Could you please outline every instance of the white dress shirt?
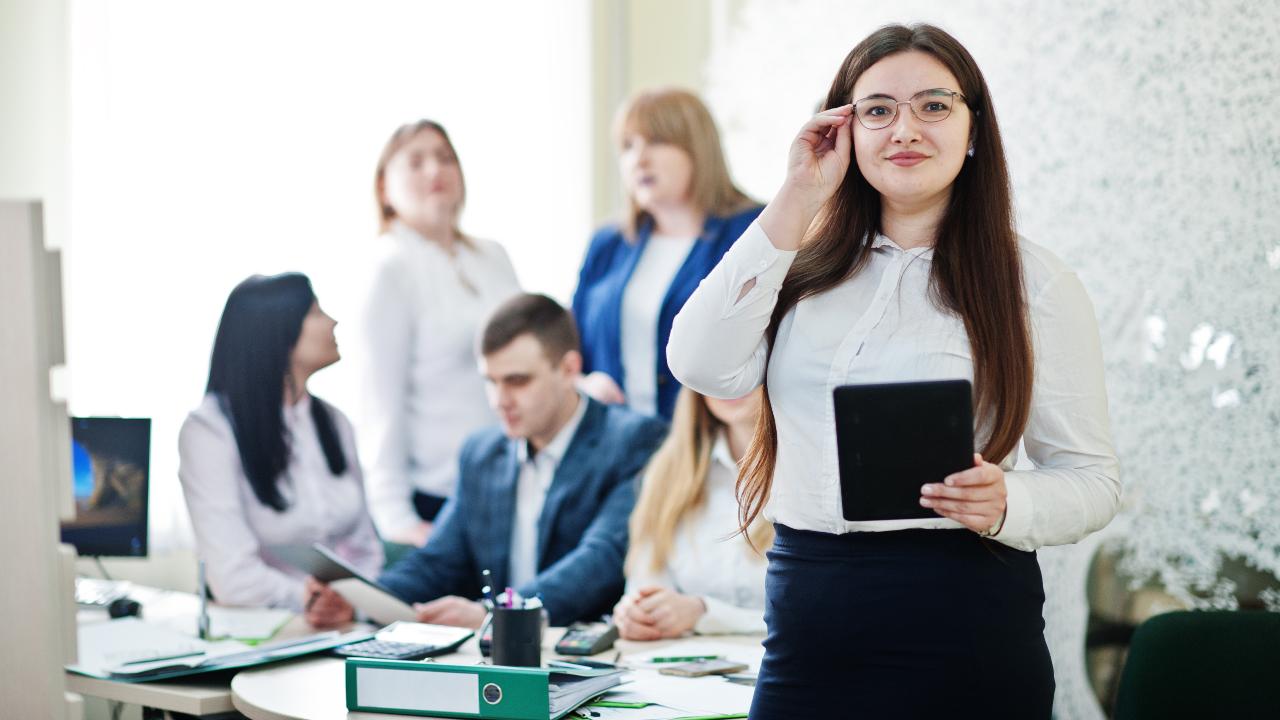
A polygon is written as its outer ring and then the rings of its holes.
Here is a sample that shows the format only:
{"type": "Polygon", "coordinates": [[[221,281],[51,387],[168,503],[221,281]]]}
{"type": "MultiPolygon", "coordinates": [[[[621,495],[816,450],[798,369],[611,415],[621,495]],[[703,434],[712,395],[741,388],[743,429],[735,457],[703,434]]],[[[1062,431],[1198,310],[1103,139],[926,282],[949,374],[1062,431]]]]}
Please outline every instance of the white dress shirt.
{"type": "Polygon", "coordinates": [[[657,357],[658,323],[662,305],[672,281],[686,259],[697,238],[678,238],[654,234],[649,239],[627,283],[622,300],[620,337],[627,405],[632,409],[645,415],[655,415],[657,411],[657,357]]]}
{"type": "MultiPolygon", "coordinates": [[[[933,248],[902,249],[885,236],[875,238],[868,263],[850,279],[827,291],[799,302],[782,320],[767,369],[765,332],[781,285],[796,253],[778,250],[755,222],[709,275],[676,317],[667,351],[672,372],[684,384],[713,397],[738,398],[761,384],[767,371],[770,400],[777,425],[778,448],[774,479],[764,517],[792,528],[834,533],[922,528],[954,528],[962,525],[946,518],[858,522],[843,520],[834,421],[832,390],[842,384],[973,378],[972,353],[961,319],[935,306],[928,292],[933,248]],[[754,278],[756,284],[739,300],[743,285],[754,278]]],[[[1075,542],[1111,521],[1120,498],[1119,468],[1111,440],[1100,342],[1093,308],[1078,277],[1049,251],[1026,240],[1019,240],[1036,369],[1029,417],[1022,441],[1035,470],[1015,471],[1016,451],[1006,458],[987,458],[1005,468],[1007,517],[996,539],[1019,550],[1075,542]]],[[[975,443],[980,449],[986,440],[979,428],[975,443]]]]}
{"type": "Polygon", "coordinates": [[[399,222],[378,241],[381,246],[363,314],[357,360],[362,376],[361,443],[367,466],[370,507],[382,534],[394,534],[420,522],[411,500],[414,490],[445,497],[452,496],[457,476],[457,454],[467,435],[497,421],[488,405],[475,354],[477,334],[487,316],[498,304],[520,291],[515,272],[503,247],[486,239],[454,244],[454,255],[399,222]]]}
{"type": "Polygon", "coordinates": [[[704,505],[679,523],[665,568],[655,571],[651,564],[652,542],[632,537],[633,571],[628,574],[626,593],[633,593],[646,586],[668,587],[682,594],[701,597],[707,612],[695,623],[694,632],[699,634],[764,633],[765,575],[767,566],[764,556],[752,550],[746,539],[737,534],[738,502],[734,491],[739,468],[730,454],[723,434],[715,443],[705,488],[706,498],[704,505]]]}
{"type": "Polygon", "coordinates": [[[588,405],[587,400],[579,393],[576,409],[572,417],[546,446],[531,455],[527,439],[517,446],[517,457],[520,469],[517,483],[516,514],[513,525],[510,561],[510,585],[515,588],[522,587],[533,581],[537,574],[538,530],[546,495],[552,484],[556,471],[584,416],[588,405]]]}
{"type": "Polygon", "coordinates": [[[364,489],[351,424],[338,409],[328,406],[349,468],[341,477],[332,476],[312,418],[310,396],[284,408],[284,422],[290,436],[290,462],[277,484],[287,508],[281,513],[259,502],[244,472],[232,427],[213,395],[206,395],[200,406],[188,415],[179,433],[179,475],[196,539],[198,556],[205,562],[209,586],[220,604],[273,607],[303,610],[305,574],[262,553],[267,545],[320,543],[330,548],[362,572],[376,576],[383,566],[383,550],[366,507],[364,489]]]}

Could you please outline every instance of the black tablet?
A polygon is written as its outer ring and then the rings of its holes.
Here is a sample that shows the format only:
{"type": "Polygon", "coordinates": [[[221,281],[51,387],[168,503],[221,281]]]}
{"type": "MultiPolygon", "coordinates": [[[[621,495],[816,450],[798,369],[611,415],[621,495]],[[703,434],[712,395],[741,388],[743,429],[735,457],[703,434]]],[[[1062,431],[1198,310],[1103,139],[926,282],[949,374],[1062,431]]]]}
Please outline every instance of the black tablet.
{"type": "Polygon", "coordinates": [[[919,504],[922,484],[943,481],[947,475],[973,467],[974,442],[970,383],[965,380],[951,380],[839,386],[833,391],[843,514],[847,521],[861,521],[939,517],[934,511],[919,504]]]}

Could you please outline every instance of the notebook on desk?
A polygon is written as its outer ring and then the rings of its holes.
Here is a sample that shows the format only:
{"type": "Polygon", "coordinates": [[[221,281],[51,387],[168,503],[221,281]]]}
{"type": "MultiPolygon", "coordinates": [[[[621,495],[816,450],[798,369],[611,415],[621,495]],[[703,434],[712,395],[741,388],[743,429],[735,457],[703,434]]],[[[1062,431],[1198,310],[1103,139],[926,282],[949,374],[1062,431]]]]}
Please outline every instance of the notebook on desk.
{"type": "Polygon", "coordinates": [[[85,676],[128,682],[144,682],[254,666],[322,651],[370,637],[368,632],[339,633],[332,631],[254,646],[234,641],[206,641],[136,618],[125,618],[106,622],[83,624],[78,629],[78,662],[66,667],[68,671],[85,676]]]}

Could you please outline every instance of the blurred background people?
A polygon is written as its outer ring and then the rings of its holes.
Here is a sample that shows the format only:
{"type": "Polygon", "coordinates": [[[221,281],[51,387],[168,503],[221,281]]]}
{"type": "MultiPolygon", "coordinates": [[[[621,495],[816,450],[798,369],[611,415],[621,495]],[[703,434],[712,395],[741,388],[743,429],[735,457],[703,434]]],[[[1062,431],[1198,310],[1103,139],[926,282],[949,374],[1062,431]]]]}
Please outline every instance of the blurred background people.
{"type": "MultiPolygon", "coordinates": [[[[179,476],[195,534],[198,557],[206,563],[209,589],[220,604],[304,609],[312,594],[300,572],[270,557],[267,545],[322,543],[365,573],[377,573],[383,565],[383,550],[367,508],[351,422],[339,410],[307,392],[310,375],[340,360],[334,333],[336,322],[320,309],[308,278],[295,272],[268,277],[253,276],[240,283],[229,295],[216,333],[205,398],[183,423],[179,438],[179,476]]],[[[350,614],[332,618],[334,622],[350,619],[350,614]]]]}
{"type": "MultiPolygon", "coordinates": [[[[414,606],[421,622],[477,628],[487,612],[481,603],[482,570],[491,570],[493,588],[512,588],[525,598],[540,597],[554,626],[598,618],[615,604],[623,589],[623,565],[627,543],[627,518],[634,507],[636,478],[665,434],[665,422],[588,399],[577,390],[581,364],[576,330],[570,312],[545,295],[524,294],[503,303],[486,324],[480,340],[481,369],[502,424],[473,433],[461,449],[459,489],[442,512],[437,528],[423,548],[415,549],[381,575],[380,584],[414,606]]],[[[326,597],[342,601],[330,590],[326,597]]]]}
{"type": "Polygon", "coordinates": [[[375,192],[382,235],[360,330],[363,409],[360,427],[367,460],[370,507],[379,529],[386,540],[421,546],[430,532],[431,524],[456,484],[458,451],[466,435],[494,422],[476,366],[474,343],[479,327],[492,308],[519,290],[515,272],[502,245],[461,233],[458,222],[465,198],[465,185],[459,160],[444,127],[430,120],[422,120],[399,127],[387,142],[376,164],[375,192]]]}
{"type": "Polygon", "coordinates": [[[647,467],[637,504],[630,521],[630,549],[626,563],[626,594],[614,609],[614,618],[624,639],[647,640],[678,637],[688,633],[764,633],[765,551],[773,542],[773,527],[761,518],[753,523],[747,538],[738,534],[738,505],[735,488],[740,461],[753,434],[760,409],[760,389],[736,400],[719,400],[684,387],[678,399],[670,433],[647,467]]]}
{"type": "Polygon", "coordinates": [[[621,108],[614,123],[620,170],[627,201],[622,221],[598,230],[588,246],[572,306],[581,333],[584,363],[583,390],[602,402],[625,403],[638,412],[671,418],[680,385],[668,368],[665,351],[673,319],[698,284],[762,209],[733,184],[716,127],[708,109],[696,95],[680,89],[657,89],[637,94],[621,108]]]}

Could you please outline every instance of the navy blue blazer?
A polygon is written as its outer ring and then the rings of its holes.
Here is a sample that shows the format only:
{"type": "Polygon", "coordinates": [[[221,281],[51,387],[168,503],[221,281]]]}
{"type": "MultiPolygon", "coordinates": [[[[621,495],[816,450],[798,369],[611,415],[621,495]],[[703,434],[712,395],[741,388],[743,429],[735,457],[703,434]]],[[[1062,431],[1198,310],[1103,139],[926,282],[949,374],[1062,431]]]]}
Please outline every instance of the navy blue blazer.
{"type": "MultiPolygon", "coordinates": [[[[540,595],[554,626],[595,619],[610,612],[624,588],[623,562],[627,551],[629,517],[635,501],[638,475],[667,432],[665,422],[588,399],[588,407],[552,479],[539,520],[537,576],[530,584],[516,589],[525,597],[540,595]]],[[[444,506],[426,546],[413,551],[382,574],[380,583],[406,602],[424,602],[451,594],[478,600],[481,596],[481,569],[490,569],[496,593],[509,585],[511,545],[519,468],[517,449],[519,441],[508,438],[499,428],[488,428],[469,436],[460,453],[460,475],[456,493],[444,506]]]]}
{"type": "MultiPolygon", "coordinates": [[[[619,226],[611,225],[598,230],[591,241],[581,268],[572,306],[580,334],[585,373],[601,371],[609,375],[626,392],[621,349],[621,310],[624,291],[652,233],[652,223],[645,223],[639,228],[634,242],[628,241],[619,226]]],[[[724,254],[760,213],[762,207],[753,207],[737,214],[725,217],[709,217],[705,222],[702,234],[675,275],[662,302],[658,321],[656,383],[658,412],[663,418],[671,419],[680,385],[670,372],[665,351],[674,318],[701,281],[715,266],[724,254]]]]}

